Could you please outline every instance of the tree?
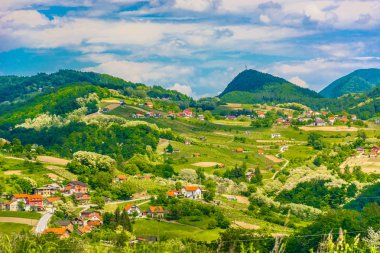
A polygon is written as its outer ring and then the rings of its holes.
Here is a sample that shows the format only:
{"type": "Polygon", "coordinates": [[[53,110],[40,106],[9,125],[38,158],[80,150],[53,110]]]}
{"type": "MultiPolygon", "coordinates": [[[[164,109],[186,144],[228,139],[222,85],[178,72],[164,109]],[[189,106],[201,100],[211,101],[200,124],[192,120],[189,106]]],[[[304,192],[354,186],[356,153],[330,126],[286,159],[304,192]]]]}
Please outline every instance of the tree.
{"type": "Polygon", "coordinates": [[[314,149],[319,150],[323,150],[321,149],[325,146],[323,142],[322,141],[322,135],[318,133],[313,132],[309,134],[308,139],[308,145],[312,146],[314,149]]]}
{"type": "Polygon", "coordinates": [[[91,200],[92,202],[92,203],[96,204],[98,209],[103,209],[105,205],[105,199],[103,197],[99,196],[94,196],[94,198],[93,196],[91,200]]]}
{"type": "Polygon", "coordinates": [[[17,204],[18,209],[22,211],[24,211],[26,207],[26,205],[24,201],[19,201],[17,204]]]}
{"type": "Polygon", "coordinates": [[[322,165],[323,159],[321,156],[316,156],[316,157],[313,162],[314,165],[318,166],[318,167],[322,165]]]}
{"type": "Polygon", "coordinates": [[[171,152],[172,154],[174,150],[171,144],[169,144],[166,148],[166,152],[171,154],[171,152]]]}

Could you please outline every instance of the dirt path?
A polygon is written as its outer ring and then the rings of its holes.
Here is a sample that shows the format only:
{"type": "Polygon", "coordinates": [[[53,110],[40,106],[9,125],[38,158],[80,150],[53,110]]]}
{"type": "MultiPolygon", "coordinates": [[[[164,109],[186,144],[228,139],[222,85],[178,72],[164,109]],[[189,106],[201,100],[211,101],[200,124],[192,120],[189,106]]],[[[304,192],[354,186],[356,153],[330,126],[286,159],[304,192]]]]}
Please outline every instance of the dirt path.
{"type": "Polygon", "coordinates": [[[265,157],[275,163],[279,163],[283,161],[283,160],[275,156],[271,155],[265,155],[265,157]]]}
{"type": "Polygon", "coordinates": [[[248,223],[241,221],[234,221],[233,224],[234,225],[237,227],[240,227],[246,229],[251,229],[256,230],[260,228],[260,226],[248,223]]]}
{"type": "Polygon", "coordinates": [[[304,131],[322,131],[337,132],[341,132],[339,131],[346,132],[355,132],[359,130],[358,128],[354,127],[340,126],[303,126],[298,128],[304,131]]]}
{"type": "Polygon", "coordinates": [[[215,166],[220,165],[220,163],[214,162],[200,162],[192,164],[194,166],[208,168],[206,167],[211,167],[215,166]]]}
{"type": "Polygon", "coordinates": [[[32,219],[23,218],[9,217],[0,217],[0,222],[5,223],[16,223],[30,225],[35,226],[38,222],[40,220],[32,219]]]}
{"type": "Polygon", "coordinates": [[[60,158],[49,156],[37,156],[37,159],[42,162],[56,165],[61,165],[65,166],[71,161],[69,160],[60,158]]]}
{"type": "Polygon", "coordinates": [[[8,171],[4,171],[4,175],[21,175],[22,171],[21,173],[21,170],[10,170],[8,171]]]}

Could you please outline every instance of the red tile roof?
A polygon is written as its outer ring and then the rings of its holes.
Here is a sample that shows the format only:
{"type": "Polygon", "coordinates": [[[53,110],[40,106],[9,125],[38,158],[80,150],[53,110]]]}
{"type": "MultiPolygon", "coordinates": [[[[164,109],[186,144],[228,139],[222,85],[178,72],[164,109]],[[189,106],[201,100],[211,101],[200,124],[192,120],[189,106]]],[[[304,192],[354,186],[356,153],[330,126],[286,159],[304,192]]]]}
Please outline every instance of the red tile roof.
{"type": "Polygon", "coordinates": [[[196,186],[185,186],[185,188],[184,186],[185,190],[189,192],[190,191],[195,191],[200,187],[196,186]]]}
{"type": "Polygon", "coordinates": [[[42,234],[53,233],[57,235],[62,235],[66,232],[67,228],[63,227],[59,228],[48,228],[44,230],[42,234]]]}
{"type": "Polygon", "coordinates": [[[54,197],[50,198],[46,198],[46,201],[50,203],[51,203],[61,200],[61,198],[57,197],[54,197]]]}
{"type": "Polygon", "coordinates": [[[78,229],[82,234],[85,233],[91,232],[92,229],[91,226],[87,226],[89,225],[82,227],[78,228],[78,229]]]}
{"type": "Polygon", "coordinates": [[[29,194],[14,194],[13,197],[17,199],[26,198],[28,198],[29,194]]]}
{"type": "Polygon", "coordinates": [[[165,211],[163,207],[161,206],[150,206],[149,209],[150,212],[153,213],[164,213],[165,211]]]}
{"type": "Polygon", "coordinates": [[[88,226],[94,227],[92,226],[100,226],[101,224],[101,222],[99,221],[89,221],[87,222],[88,226]]]}

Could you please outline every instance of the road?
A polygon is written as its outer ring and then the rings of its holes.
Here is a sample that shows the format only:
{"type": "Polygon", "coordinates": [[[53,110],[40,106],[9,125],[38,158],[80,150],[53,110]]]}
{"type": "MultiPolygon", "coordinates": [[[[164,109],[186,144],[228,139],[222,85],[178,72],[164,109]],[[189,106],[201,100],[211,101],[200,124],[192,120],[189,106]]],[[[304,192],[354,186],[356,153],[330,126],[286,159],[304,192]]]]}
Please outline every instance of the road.
{"type": "Polygon", "coordinates": [[[36,234],[41,234],[47,227],[48,223],[50,219],[53,215],[53,213],[47,212],[49,213],[45,213],[40,219],[37,224],[35,231],[36,234]]]}

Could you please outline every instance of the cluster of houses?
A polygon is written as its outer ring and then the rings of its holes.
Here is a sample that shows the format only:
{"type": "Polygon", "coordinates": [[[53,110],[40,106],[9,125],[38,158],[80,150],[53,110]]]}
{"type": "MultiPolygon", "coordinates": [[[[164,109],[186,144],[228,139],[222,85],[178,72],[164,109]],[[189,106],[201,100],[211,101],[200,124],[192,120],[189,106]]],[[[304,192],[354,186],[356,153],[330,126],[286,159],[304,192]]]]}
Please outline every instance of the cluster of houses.
{"type": "Polygon", "coordinates": [[[73,195],[75,199],[81,204],[85,204],[89,202],[91,198],[88,192],[88,187],[85,183],[78,181],[71,181],[66,186],[62,187],[55,183],[46,185],[45,186],[33,189],[33,194],[13,194],[9,201],[4,202],[0,202],[0,210],[15,211],[42,211],[48,208],[52,208],[55,202],[62,200],[58,197],[50,197],[59,193],[68,196],[73,195]]]}
{"type": "Polygon", "coordinates": [[[173,190],[166,192],[167,196],[170,198],[186,198],[195,200],[200,199],[202,199],[202,194],[203,190],[198,186],[185,186],[180,190],[173,190]]]}
{"type": "Polygon", "coordinates": [[[351,157],[352,158],[359,158],[365,156],[365,157],[368,156],[370,158],[377,158],[379,156],[380,152],[380,147],[376,145],[375,144],[367,154],[365,149],[360,147],[356,148],[356,154],[352,154],[351,157]]]}
{"type": "Polygon", "coordinates": [[[103,224],[103,219],[99,212],[86,210],[81,212],[79,216],[74,219],[70,220],[59,220],[54,222],[54,227],[45,229],[42,234],[55,234],[58,238],[62,239],[69,238],[70,234],[75,232],[81,235],[88,233],[99,227],[103,224]]]}
{"type": "Polygon", "coordinates": [[[144,113],[142,112],[138,112],[134,114],[131,114],[131,117],[134,118],[161,118],[162,116],[162,114],[153,112],[148,112],[144,113]]]}

